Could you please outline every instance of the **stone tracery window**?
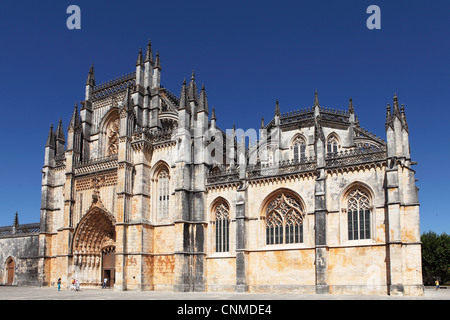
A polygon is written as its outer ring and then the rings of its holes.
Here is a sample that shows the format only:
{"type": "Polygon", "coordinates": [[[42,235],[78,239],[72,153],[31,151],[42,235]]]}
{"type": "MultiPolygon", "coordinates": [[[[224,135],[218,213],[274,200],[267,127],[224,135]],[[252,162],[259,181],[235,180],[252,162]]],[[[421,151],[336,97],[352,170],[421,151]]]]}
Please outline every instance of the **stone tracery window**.
{"type": "Polygon", "coordinates": [[[168,170],[165,168],[159,172],[157,179],[157,188],[158,196],[157,194],[158,206],[158,214],[160,218],[167,218],[169,214],[169,188],[170,176],[168,170]]]}
{"type": "Polygon", "coordinates": [[[304,139],[300,137],[296,137],[293,142],[292,144],[293,154],[293,159],[296,161],[301,161],[305,159],[306,157],[306,143],[304,139]]]}
{"type": "Polygon", "coordinates": [[[214,209],[215,221],[215,226],[216,252],[229,252],[229,217],[230,217],[228,205],[224,202],[220,202],[214,209]]]}
{"type": "Polygon", "coordinates": [[[327,140],[327,152],[328,154],[333,153],[337,153],[339,150],[339,144],[338,140],[334,134],[332,134],[327,140]]]}
{"type": "Polygon", "coordinates": [[[266,233],[266,244],[269,245],[278,244],[303,243],[303,211],[302,206],[298,200],[291,196],[283,193],[269,203],[266,210],[266,223],[265,227],[266,233]]]}
{"type": "Polygon", "coordinates": [[[371,221],[371,210],[370,199],[367,193],[363,189],[357,188],[349,193],[347,201],[348,227],[348,240],[370,239],[371,235],[370,229],[371,221]]]}

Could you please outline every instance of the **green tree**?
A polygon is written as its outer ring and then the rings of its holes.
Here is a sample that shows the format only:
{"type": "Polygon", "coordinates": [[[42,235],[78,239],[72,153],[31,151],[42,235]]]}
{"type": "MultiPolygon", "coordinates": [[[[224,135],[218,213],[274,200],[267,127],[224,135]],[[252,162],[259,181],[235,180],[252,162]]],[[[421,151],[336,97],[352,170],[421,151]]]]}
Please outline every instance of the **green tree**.
{"type": "Polygon", "coordinates": [[[450,279],[450,236],[445,233],[438,235],[434,232],[430,231],[426,233],[423,233],[421,237],[422,247],[422,271],[424,284],[432,285],[436,279],[439,279],[441,284],[448,282],[450,279]]]}

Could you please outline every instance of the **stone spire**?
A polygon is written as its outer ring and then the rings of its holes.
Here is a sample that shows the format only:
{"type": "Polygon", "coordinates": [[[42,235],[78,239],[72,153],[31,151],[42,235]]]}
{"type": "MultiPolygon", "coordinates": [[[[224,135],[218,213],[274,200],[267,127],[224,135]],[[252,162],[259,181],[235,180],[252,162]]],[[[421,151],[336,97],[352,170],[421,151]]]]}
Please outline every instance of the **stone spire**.
{"type": "Polygon", "coordinates": [[[275,116],[276,116],[280,117],[281,115],[279,106],[279,102],[277,98],[276,103],[275,112],[275,116]]]}
{"type": "Polygon", "coordinates": [[[203,84],[202,87],[200,94],[199,103],[199,107],[197,112],[204,111],[205,111],[207,114],[209,110],[208,108],[208,104],[206,92],[205,87],[203,84]]]}
{"type": "Polygon", "coordinates": [[[132,101],[130,85],[128,85],[126,91],[126,93],[123,100],[123,108],[128,111],[133,110],[133,105],[132,101]]]}
{"type": "Polygon", "coordinates": [[[143,59],[142,52],[142,48],[140,48],[137,59],[136,66],[143,66],[143,59]]]}
{"type": "Polygon", "coordinates": [[[73,128],[73,129],[78,127],[81,125],[81,121],[80,116],[78,112],[78,106],[76,101],[75,104],[74,109],[71,120],[69,124],[69,128],[73,128]]]}
{"type": "Polygon", "coordinates": [[[65,139],[62,123],[62,119],[60,118],[58,126],[56,132],[56,137],[58,140],[65,141],[65,139]]]}
{"type": "Polygon", "coordinates": [[[91,102],[93,97],[93,93],[95,86],[95,82],[94,65],[92,64],[89,71],[86,83],[85,90],[85,97],[84,108],[91,110],[92,108],[92,104],[91,102]]]}
{"type": "Polygon", "coordinates": [[[385,128],[387,131],[388,127],[391,127],[393,130],[393,121],[391,113],[391,108],[389,103],[388,102],[386,109],[386,117],[385,128]]]}
{"type": "Polygon", "coordinates": [[[314,107],[318,107],[320,106],[319,104],[318,93],[316,89],[315,92],[315,96],[314,103],[314,107]]]}
{"type": "MultiPolygon", "coordinates": [[[[159,89],[161,86],[161,64],[160,60],[159,51],[157,51],[156,58],[153,67],[153,71],[152,88],[155,89],[159,89]]],[[[158,95],[159,94],[159,90],[157,90],[158,95]]]]}
{"type": "Polygon", "coordinates": [[[14,221],[14,225],[16,228],[19,227],[19,219],[18,212],[16,212],[15,215],[14,221]]]}
{"type": "Polygon", "coordinates": [[[191,78],[188,91],[189,101],[195,101],[197,104],[198,102],[197,85],[196,86],[195,77],[195,73],[196,72],[192,71],[191,78]]]}
{"type": "Polygon", "coordinates": [[[408,126],[406,118],[404,104],[401,104],[401,118],[403,127],[408,133],[409,131],[408,126]]]}
{"type": "Polygon", "coordinates": [[[16,211],[14,220],[13,225],[13,234],[16,234],[18,232],[19,226],[19,221],[18,212],[16,211]]]}
{"type": "Polygon", "coordinates": [[[313,108],[314,112],[314,117],[316,118],[320,116],[320,106],[319,102],[318,93],[316,89],[315,92],[314,104],[313,108]]]}
{"type": "Polygon", "coordinates": [[[53,128],[53,124],[51,124],[47,140],[45,147],[49,147],[53,149],[55,148],[55,134],[53,128]]]}
{"type": "Polygon", "coordinates": [[[211,116],[211,120],[212,120],[216,121],[217,119],[216,118],[215,107],[213,107],[211,116]]]}
{"type": "Polygon", "coordinates": [[[186,79],[184,79],[183,82],[181,90],[178,111],[179,117],[178,128],[183,130],[181,130],[181,131],[190,129],[191,117],[191,111],[187,90],[186,79]]]}
{"type": "Polygon", "coordinates": [[[160,70],[161,70],[161,65],[159,51],[158,49],[156,56],[155,62],[154,64],[154,68],[156,68],[160,70]]]}
{"type": "Polygon", "coordinates": [[[398,117],[401,121],[401,115],[398,100],[397,94],[395,92],[393,100],[393,105],[392,116],[394,117],[398,117]]]}
{"type": "Polygon", "coordinates": [[[86,83],[86,85],[95,86],[95,78],[94,69],[94,65],[92,64],[89,71],[86,83]]]}
{"type": "Polygon", "coordinates": [[[56,135],[56,153],[57,155],[61,155],[64,154],[65,140],[64,132],[61,118],[60,118],[58,126],[56,130],[55,137],[56,135]]]}
{"type": "Polygon", "coordinates": [[[354,113],[354,109],[353,104],[351,96],[349,99],[349,103],[348,112],[350,113],[354,113]]]}
{"type": "Polygon", "coordinates": [[[185,109],[190,110],[189,100],[188,97],[186,83],[186,79],[184,79],[183,84],[181,90],[179,105],[179,109],[185,109]]]}
{"type": "Polygon", "coordinates": [[[150,39],[149,39],[146,52],[145,61],[143,62],[150,62],[151,65],[153,65],[153,55],[152,50],[151,43],[150,39]]]}

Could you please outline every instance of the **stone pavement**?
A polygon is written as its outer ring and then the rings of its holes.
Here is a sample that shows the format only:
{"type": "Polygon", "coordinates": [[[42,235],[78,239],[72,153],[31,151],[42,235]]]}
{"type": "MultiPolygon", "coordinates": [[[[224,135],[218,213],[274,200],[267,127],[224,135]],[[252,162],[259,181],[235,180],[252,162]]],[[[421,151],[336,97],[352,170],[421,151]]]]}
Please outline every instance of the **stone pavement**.
{"type": "Polygon", "coordinates": [[[83,289],[77,292],[66,289],[62,289],[58,292],[56,288],[40,287],[30,287],[0,286],[0,300],[220,300],[224,301],[233,300],[450,300],[450,289],[441,289],[437,291],[431,287],[425,288],[425,295],[421,297],[400,297],[365,295],[318,295],[296,294],[288,293],[284,294],[276,293],[210,293],[192,292],[186,293],[154,291],[116,291],[109,289],[83,289]]]}

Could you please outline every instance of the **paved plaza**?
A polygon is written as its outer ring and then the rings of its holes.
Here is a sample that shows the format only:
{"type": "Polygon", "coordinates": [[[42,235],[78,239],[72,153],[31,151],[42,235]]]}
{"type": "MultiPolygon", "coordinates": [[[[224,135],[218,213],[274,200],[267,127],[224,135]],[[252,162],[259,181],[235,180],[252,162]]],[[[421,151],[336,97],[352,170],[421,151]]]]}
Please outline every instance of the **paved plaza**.
{"type": "Polygon", "coordinates": [[[214,293],[194,292],[182,293],[178,292],[148,291],[116,291],[109,289],[82,289],[79,291],[73,291],[66,289],[62,289],[58,292],[56,288],[40,287],[30,287],[0,286],[0,300],[220,300],[224,301],[231,300],[450,300],[450,289],[441,289],[437,291],[431,287],[425,288],[425,295],[420,297],[410,297],[363,295],[315,295],[282,293],[214,293]]]}

